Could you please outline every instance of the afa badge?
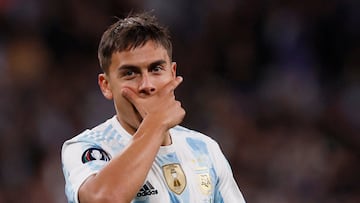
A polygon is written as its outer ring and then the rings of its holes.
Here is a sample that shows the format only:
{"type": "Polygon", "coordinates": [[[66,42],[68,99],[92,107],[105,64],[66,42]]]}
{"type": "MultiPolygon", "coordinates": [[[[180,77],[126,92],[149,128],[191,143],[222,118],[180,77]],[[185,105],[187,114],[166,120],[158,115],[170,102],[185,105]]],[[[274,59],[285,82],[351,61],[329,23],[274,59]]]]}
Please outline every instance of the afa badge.
{"type": "Polygon", "coordinates": [[[209,194],[211,192],[212,188],[211,179],[209,173],[200,173],[202,174],[198,174],[199,182],[200,184],[200,188],[203,194],[209,194]]]}
{"type": "Polygon", "coordinates": [[[208,195],[210,194],[213,188],[212,189],[212,184],[211,177],[209,171],[210,170],[206,167],[200,167],[196,169],[195,169],[197,177],[200,190],[203,194],[208,195]]]}
{"type": "Polygon", "coordinates": [[[103,150],[99,148],[89,148],[83,153],[82,158],[82,162],[85,163],[96,160],[110,161],[110,156],[103,150]]]}
{"type": "Polygon", "coordinates": [[[183,192],[187,184],[185,175],[183,170],[180,164],[167,164],[169,165],[164,165],[162,168],[165,179],[170,190],[179,195],[183,192]]]}

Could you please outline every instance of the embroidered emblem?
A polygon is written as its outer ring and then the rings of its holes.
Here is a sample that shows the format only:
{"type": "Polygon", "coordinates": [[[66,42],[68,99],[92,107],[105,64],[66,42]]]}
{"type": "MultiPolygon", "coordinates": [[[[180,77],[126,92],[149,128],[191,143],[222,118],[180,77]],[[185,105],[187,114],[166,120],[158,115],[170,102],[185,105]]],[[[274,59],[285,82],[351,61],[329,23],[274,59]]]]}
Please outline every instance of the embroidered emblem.
{"type": "Polygon", "coordinates": [[[167,164],[169,165],[164,165],[162,168],[164,176],[166,180],[168,187],[175,193],[179,195],[180,194],[183,192],[186,186],[186,178],[183,170],[180,164],[167,164]]]}
{"type": "Polygon", "coordinates": [[[110,161],[110,157],[104,150],[97,148],[90,148],[85,151],[82,156],[82,162],[85,163],[95,160],[97,160],[110,161]]]}
{"type": "Polygon", "coordinates": [[[201,190],[204,194],[208,194],[210,193],[212,188],[211,179],[209,173],[200,173],[202,174],[198,174],[199,181],[201,190]]]}
{"type": "Polygon", "coordinates": [[[212,189],[212,182],[211,177],[209,172],[209,168],[205,167],[199,167],[195,169],[195,173],[197,174],[198,183],[201,191],[203,194],[208,195],[211,193],[212,189]]]}

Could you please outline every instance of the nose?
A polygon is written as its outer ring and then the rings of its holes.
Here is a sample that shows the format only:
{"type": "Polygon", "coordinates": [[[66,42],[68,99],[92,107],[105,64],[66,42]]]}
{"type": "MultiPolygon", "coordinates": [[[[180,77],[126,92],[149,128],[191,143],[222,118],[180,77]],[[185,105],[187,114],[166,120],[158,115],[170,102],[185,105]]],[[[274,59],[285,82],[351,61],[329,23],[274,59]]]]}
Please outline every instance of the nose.
{"type": "Polygon", "coordinates": [[[150,95],[155,92],[156,89],[154,84],[151,80],[148,75],[143,75],[140,82],[139,87],[139,93],[142,94],[146,95],[150,95]]]}

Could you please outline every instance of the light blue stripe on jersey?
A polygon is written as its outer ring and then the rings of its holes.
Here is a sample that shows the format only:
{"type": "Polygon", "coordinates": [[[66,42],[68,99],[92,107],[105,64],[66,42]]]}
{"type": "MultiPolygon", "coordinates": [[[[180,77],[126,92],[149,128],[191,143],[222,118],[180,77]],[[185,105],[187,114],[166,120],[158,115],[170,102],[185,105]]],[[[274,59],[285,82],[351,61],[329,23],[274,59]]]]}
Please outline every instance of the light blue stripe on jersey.
{"type": "MultiPolygon", "coordinates": [[[[175,196],[175,194],[169,191],[170,201],[172,203],[181,203],[179,199],[175,196]]],[[[189,201],[183,201],[184,203],[189,201]]]]}
{"type": "Polygon", "coordinates": [[[216,188],[216,192],[214,200],[214,202],[219,203],[224,203],[224,200],[218,188],[216,188]]]}
{"type": "Polygon", "coordinates": [[[221,195],[217,186],[218,180],[219,182],[218,177],[210,159],[209,151],[205,142],[201,140],[195,138],[188,137],[186,140],[191,149],[194,156],[198,158],[198,163],[200,167],[204,167],[209,169],[209,174],[212,182],[215,187],[215,190],[214,190],[216,194],[211,195],[215,197],[215,201],[216,203],[220,202],[219,203],[223,202],[223,199],[221,195]]]}
{"type": "MultiPolygon", "coordinates": [[[[196,138],[187,137],[186,140],[191,149],[191,150],[194,155],[194,157],[196,157],[199,159],[197,160],[200,167],[206,167],[210,169],[211,177],[213,178],[217,177],[214,169],[211,163],[209,152],[206,144],[202,140],[194,139],[196,138]]],[[[213,181],[218,181],[214,179],[213,179],[213,181]]]]}
{"type": "Polygon", "coordinates": [[[186,140],[188,144],[191,148],[193,151],[194,152],[198,154],[204,154],[209,155],[209,153],[205,143],[202,141],[194,138],[188,137],[187,136],[186,140]]]}

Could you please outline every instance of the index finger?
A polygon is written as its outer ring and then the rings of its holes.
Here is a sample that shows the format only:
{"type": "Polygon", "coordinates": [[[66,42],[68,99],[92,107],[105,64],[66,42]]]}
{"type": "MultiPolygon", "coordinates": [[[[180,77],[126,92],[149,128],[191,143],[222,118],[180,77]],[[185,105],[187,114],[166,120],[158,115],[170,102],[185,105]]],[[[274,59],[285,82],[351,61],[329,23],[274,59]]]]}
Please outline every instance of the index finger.
{"type": "Polygon", "coordinates": [[[168,92],[173,92],[180,84],[181,82],[182,84],[183,78],[182,76],[178,76],[173,80],[169,82],[169,83],[164,86],[163,91],[168,92]]]}

